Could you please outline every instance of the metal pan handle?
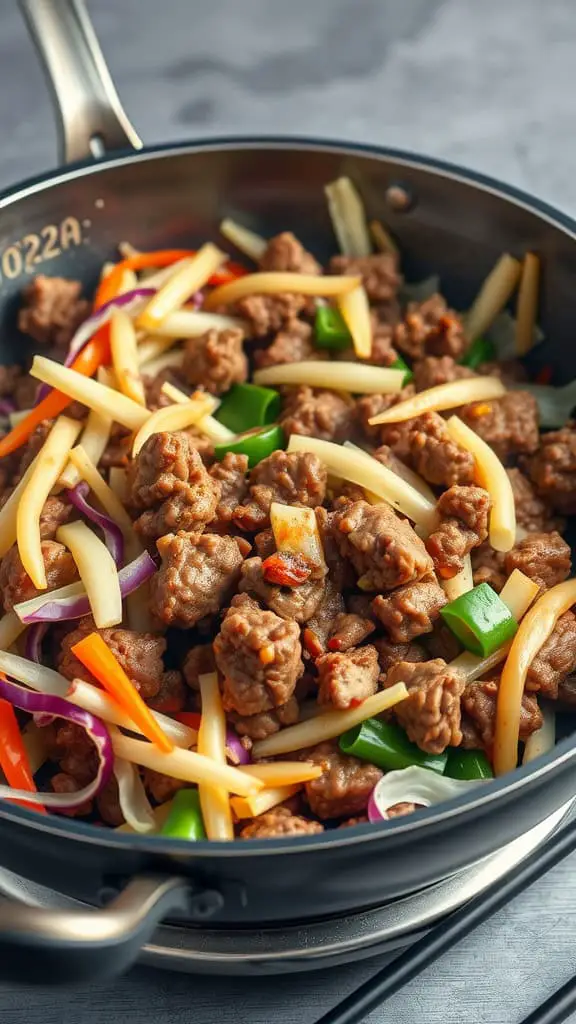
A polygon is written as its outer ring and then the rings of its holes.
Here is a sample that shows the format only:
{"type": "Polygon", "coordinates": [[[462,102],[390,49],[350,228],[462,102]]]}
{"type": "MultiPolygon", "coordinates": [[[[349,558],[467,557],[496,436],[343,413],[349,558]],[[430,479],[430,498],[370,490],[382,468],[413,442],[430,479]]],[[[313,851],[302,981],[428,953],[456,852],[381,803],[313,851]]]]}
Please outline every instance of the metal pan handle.
{"type": "Polygon", "coordinates": [[[142,945],[149,939],[158,923],[167,915],[184,914],[190,919],[201,920],[211,916],[222,902],[220,895],[212,891],[195,892],[188,879],[149,874],[134,877],[122,891],[102,909],[52,910],[13,901],[0,902],[0,980],[47,984],[76,983],[112,978],[130,967],[136,960],[142,945]]]}
{"type": "Polygon", "coordinates": [[[141,149],[142,143],[122,107],[85,7],[84,0],[18,0],[46,75],[51,91],[59,126],[59,153],[62,164],[100,157],[112,150],[141,149]]]}

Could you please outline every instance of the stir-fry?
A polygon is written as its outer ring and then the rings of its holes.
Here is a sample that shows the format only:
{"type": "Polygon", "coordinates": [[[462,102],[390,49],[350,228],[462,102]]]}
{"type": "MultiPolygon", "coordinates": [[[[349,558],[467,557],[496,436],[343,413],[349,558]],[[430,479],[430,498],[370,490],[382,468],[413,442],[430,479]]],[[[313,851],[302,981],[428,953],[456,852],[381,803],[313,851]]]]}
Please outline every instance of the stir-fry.
{"type": "Polygon", "coordinates": [[[119,829],[195,841],[290,837],[410,814],[478,787],[553,748],[556,710],[576,701],[576,589],[563,517],[576,513],[576,428],[568,420],[573,394],[554,404],[545,378],[530,383],[522,359],[542,337],[536,324],[540,261],[534,253],[501,256],[465,315],[447,307],[437,280],[407,285],[398,248],[383,224],[370,222],[354,184],[345,177],[325,188],[339,252],[323,267],[289,230],[268,239],[229,219],[221,224],[221,237],[195,250],[138,251],[121,242],[118,262],[105,265],[93,301],[84,298],[78,281],[38,276],[23,292],[18,329],[35,344],[31,365],[0,368],[0,475],[0,594],[4,611],[0,626],[0,795],[40,814],[61,813],[119,829]]]}

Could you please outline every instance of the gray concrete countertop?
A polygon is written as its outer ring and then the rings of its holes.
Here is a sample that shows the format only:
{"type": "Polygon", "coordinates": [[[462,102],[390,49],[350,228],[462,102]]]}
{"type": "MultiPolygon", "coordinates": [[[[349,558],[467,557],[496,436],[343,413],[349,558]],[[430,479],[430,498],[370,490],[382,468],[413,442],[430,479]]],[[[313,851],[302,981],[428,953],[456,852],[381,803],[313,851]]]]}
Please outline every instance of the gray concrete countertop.
{"type": "MultiPolygon", "coordinates": [[[[576,215],[576,23],[573,0],[327,0],[195,0],[91,0],[90,9],[126,108],[146,142],[221,134],[262,132],[324,135],[415,149],[467,165],[515,183],[576,215]]],[[[574,971],[573,945],[576,934],[575,858],[555,870],[372,1016],[373,1023],[418,1024],[516,1024],[574,971]]],[[[74,1024],[122,1020],[127,1024],[246,1022],[250,1024],[308,1024],[375,970],[372,962],[359,966],[279,980],[225,980],[163,973],[141,968],[114,984],[72,993],[0,987],[0,1017],[5,1024],[74,1024]]],[[[51,113],[42,78],[14,3],[0,4],[0,188],[56,164],[55,138],[51,113]]]]}

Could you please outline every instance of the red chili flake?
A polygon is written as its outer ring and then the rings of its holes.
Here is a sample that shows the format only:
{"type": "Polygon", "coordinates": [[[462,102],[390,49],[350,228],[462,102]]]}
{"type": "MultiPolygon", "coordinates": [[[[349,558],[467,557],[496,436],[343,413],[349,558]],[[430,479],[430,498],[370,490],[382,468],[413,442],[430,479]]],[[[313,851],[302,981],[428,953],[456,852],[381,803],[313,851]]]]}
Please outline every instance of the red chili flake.
{"type": "Polygon", "coordinates": [[[365,702],[361,699],[357,698],[352,698],[349,704],[349,708],[356,708],[362,705],[365,702]]]}
{"type": "Polygon", "coordinates": [[[342,646],[342,639],[336,636],[328,640],[327,646],[330,651],[336,652],[340,650],[342,646]]]}
{"type": "Polygon", "coordinates": [[[311,567],[303,556],[279,552],[268,557],[263,563],[263,575],[266,582],[282,586],[297,586],[308,580],[311,574],[311,567]]]}
{"type": "Polygon", "coordinates": [[[324,653],[324,649],[319,637],[313,630],[307,627],[303,631],[302,636],[302,640],[305,648],[312,658],[318,657],[324,653]]]}

